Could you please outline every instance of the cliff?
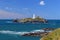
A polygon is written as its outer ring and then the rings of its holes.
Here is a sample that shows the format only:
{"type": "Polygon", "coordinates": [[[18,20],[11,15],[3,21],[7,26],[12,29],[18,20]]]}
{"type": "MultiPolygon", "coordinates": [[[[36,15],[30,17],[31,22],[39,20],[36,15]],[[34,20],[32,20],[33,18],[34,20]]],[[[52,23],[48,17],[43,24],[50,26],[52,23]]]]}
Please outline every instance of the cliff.
{"type": "Polygon", "coordinates": [[[60,28],[57,29],[51,32],[46,36],[43,37],[39,40],[60,40],[60,28]]]}

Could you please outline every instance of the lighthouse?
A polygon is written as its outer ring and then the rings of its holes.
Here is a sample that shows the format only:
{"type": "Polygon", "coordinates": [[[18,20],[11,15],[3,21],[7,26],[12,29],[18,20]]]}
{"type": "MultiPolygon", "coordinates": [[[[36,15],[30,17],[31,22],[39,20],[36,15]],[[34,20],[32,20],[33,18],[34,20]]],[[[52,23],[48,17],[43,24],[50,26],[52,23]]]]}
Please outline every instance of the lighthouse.
{"type": "Polygon", "coordinates": [[[35,15],[34,13],[32,18],[35,19],[35,15]]]}

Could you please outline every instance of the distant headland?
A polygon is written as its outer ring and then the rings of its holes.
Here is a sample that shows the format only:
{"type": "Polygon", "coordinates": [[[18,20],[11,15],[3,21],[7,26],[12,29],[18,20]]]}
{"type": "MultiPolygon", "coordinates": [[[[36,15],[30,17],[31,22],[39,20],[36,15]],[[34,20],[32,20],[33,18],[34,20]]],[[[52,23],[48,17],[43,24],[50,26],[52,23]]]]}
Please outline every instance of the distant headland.
{"type": "Polygon", "coordinates": [[[18,19],[13,20],[13,22],[25,23],[47,23],[47,20],[38,16],[36,17],[34,13],[32,18],[30,18],[18,19]]]}

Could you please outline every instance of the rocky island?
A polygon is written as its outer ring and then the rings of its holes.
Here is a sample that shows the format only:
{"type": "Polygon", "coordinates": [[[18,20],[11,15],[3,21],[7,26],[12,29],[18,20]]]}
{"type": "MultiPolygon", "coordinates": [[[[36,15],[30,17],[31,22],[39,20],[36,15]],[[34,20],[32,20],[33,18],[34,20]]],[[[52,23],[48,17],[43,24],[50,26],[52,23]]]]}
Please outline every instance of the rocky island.
{"type": "Polygon", "coordinates": [[[47,23],[47,20],[42,18],[38,16],[36,17],[34,14],[32,18],[28,18],[20,19],[13,20],[13,22],[25,23],[47,23]]]}

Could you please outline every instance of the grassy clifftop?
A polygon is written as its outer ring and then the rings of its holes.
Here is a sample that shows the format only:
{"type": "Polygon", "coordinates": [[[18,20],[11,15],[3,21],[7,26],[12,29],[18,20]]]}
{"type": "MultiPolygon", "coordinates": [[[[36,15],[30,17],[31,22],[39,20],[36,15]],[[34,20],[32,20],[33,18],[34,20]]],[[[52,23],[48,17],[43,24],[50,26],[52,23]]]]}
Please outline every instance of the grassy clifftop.
{"type": "Polygon", "coordinates": [[[41,38],[40,40],[60,40],[60,28],[59,28],[55,30],[50,33],[46,36],[41,38]]]}

